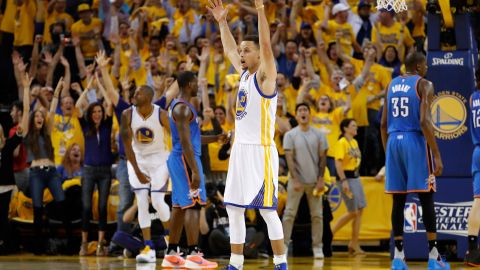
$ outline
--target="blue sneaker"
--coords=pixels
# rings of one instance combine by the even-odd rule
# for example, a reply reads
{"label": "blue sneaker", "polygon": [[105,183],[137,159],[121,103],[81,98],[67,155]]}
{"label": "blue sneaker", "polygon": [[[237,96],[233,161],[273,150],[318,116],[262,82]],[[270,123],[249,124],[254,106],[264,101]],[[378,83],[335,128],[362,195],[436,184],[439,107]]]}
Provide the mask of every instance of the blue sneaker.
{"label": "blue sneaker", "polygon": [[287,263],[280,263],[282,264],[275,265],[274,270],[288,270],[288,266]]}
{"label": "blue sneaker", "polygon": [[446,262],[444,258],[441,258],[441,260],[431,259],[428,260],[428,270],[450,270],[450,265]]}
{"label": "blue sneaker", "polygon": [[398,258],[394,258],[392,261],[391,270],[408,270],[408,267],[406,263],[403,259]]}
{"label": "blue sneaker", "polygon": [[239,269],[229,264],[230,265],[228,265],[224,268],[221,269],[223,270],[239,270]]}

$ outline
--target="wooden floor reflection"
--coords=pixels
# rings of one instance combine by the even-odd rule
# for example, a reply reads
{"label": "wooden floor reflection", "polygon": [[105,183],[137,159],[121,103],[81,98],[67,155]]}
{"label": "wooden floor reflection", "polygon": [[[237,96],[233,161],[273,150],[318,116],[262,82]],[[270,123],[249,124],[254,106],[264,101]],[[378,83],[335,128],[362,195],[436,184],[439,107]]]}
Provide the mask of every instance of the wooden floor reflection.
{"label": "wooden floor reflection", "polygon": [[[29,270],[33,269],[50,270],[62,270],[79,269],[83,270],[92,269],[108,269],[115,270],[120,269],[151,270],[162,269],[160,260],[155,264],[136,264],[135,259],[128,259],[105,257],[101,258],[93,257],[68,257],[64,256],[60,257],[24,255],[18,255],[14,256],[6,256],[0,257],[0,270]],[[298,270],[323,269],[328,270],[333,269],[337,270],[378,269],[390,269],[390,263],[389,255],[386,253],[369,253],[364,256],[360,256],[352,257],[345,253],[336,253],[335,257],[322,260],[314,260],[310,258],[301,257],[289,258],[289,270]],[[271,260],[247,260],[243,269],[273,269],[273,265]],[[427,269],[426,262],[408,262],[409,269]],[[459,262],[452,263],[452,269],[469,269]],[[221,269],[229,261],[225,260],[218,260]]]}

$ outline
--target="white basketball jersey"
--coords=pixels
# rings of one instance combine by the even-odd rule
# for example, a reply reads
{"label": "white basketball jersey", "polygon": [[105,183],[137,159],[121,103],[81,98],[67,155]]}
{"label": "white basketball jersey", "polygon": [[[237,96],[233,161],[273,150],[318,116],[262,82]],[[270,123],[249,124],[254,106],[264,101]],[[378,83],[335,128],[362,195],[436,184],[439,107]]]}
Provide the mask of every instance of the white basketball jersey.
{"label": "white basketball jersey", "polygon": [[161,153],[165,155],[163,158],[168,159],[168,150],[164,141],[165,137],[164,133],[164,129],[160,122],[160,118],[159,116],[160,110],[159,106],[152,104],[154,108],[151,115],[146,118],[142,118],[144,117],[138,113],[136,106],[132,106],[131,126],[133,134],[132,146],[135,154],[143,156],[153,154],[157,154]]}
{"label": "white basketball jersey", "polygon": [[235,127],[235,143],[269,146],[275,145],[274,141],[275,123],[277,103],[277,91],[271,96],[264,95],[261,91],[256,77],[256,73],[250,75],[247,70],[241,75],[237,98],[235,118],[236,116]]}

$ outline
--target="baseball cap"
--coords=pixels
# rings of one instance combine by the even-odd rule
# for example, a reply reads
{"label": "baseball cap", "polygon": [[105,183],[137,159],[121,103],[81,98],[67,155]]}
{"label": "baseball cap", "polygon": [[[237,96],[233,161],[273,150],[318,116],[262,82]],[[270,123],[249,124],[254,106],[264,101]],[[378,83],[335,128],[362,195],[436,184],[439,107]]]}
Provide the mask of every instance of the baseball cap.
{"label": "baseball cap", "polygon": [[338,13],[343,11],[347,11],[351,8],[349,6],[342,3],[337,3],[339,4],[334,5],[332,11],[332,15],[334,15],[334,16]]}
{"label": "baseball cap", "polygon": [[77,11],[77,12],[90,11],[91,9],[89,5],[89,4],[84,3],[79,5],[78,4]]}
{"label": "baseball cap", "polygon": [[312,29],[311,25],[308,23],[302,22],[301,27],[301,29]]}
{"label": "baseball cap", "polygon": [[396,13],[395,12],[393,9],[389,10],[385,8],[383,8],[379,10],[381,13],[385,12],[389,13],[393,16],[395,16]]}

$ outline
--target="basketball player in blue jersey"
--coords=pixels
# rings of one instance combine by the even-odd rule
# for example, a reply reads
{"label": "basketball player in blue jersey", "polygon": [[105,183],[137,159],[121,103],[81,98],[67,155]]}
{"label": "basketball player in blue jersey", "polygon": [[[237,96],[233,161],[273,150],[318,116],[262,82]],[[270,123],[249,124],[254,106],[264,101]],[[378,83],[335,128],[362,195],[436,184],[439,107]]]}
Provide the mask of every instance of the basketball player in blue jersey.
{"label": "basketball player in blue jersey", "polygon": [[277,206],[278,182],[278,154],[273,137],[275,129],[275,121],[277,102],[276,80],[277,74],[275,60],[271,46],[269,25],[266,16],[263,0],[255,0],[255,4],[258,15],[258,28],[259,36],[246,36],[238,48],[226,20],[228,9],[224,8],[221,0],[210,0],[207,7],[219,24],[222,43],[226,54],[236,71],[241,74],[237,99],[235,129],[235,136],[230,157],[224,197],[230,225],[231,258],[227,270],[233,270],[242,269],[244,261],[243,252],[246,232],[244,212],[246,208],[252,208],[259,209],[261,215],[266,222],[274,256],[275,269],[287,269],[287,263],[284,244],[282,224],[276,211]]}
{"label": "basketball player in blue jersey", "polygon": [[[201,207],[206,204],[206,192],[202,166],[200,158],[201,154],[201,145],[225,139],[226,135],[201,136],[196,109],[190,102],[191,98],[197,96],[198,88],[198,82],[195,74],[187,71],[179,74],[177,79],[179,88],[178,98],[174,99],[170,105],[169,116],[173,147],[167,163],[172,182],[172,213],[170,231],[169,246],[161,267],[197,269],[217,268],[218,264],[204,259],[198,248],[200,212]],[[186,261],[178,252],[178,246],[184,225],[187,237],[188,251]]]}
{"label": "basketball player in blue jersey", "polygon": [[450,265],[441,259],[436,246],[436,220],[434,207],[433,194],[436,190],[435,177],[442,175],[443,165],[440,154],[434,135],[430,108],[434,92],[433,83],[421,77],[426,75],[427,70],[426,59],[422,53],[415,52],[408,55],[405,60],[406,74],[393,79],[389,85],[381,121],[381,132],[383,145],[386,152],[386,193],[393,194],[392,224],[395,244],[395,253],[391,269],[398,270],[408,269],[405,260],[403,244],[404,209],[408,193],[418,193],[423,211],[423,221],[427,234],[429,252],[428,269],[450,269]]}
{"label": "basketball player in blue jersey", "polygon": [[469,103],[470,103],[471,117],[470,127],[471,129],[472,141],[475,146],[472,157],[472,171],[473,183],[474,201],[473,206],[469,214],[468,223],[468,249],[465,255],[464,261],[467,265],[475,267],[480,267],[480,251],[478,245],[478,235],[480,227],[480,69],[478,69],[476,73],[476,91],[471,95]]}

